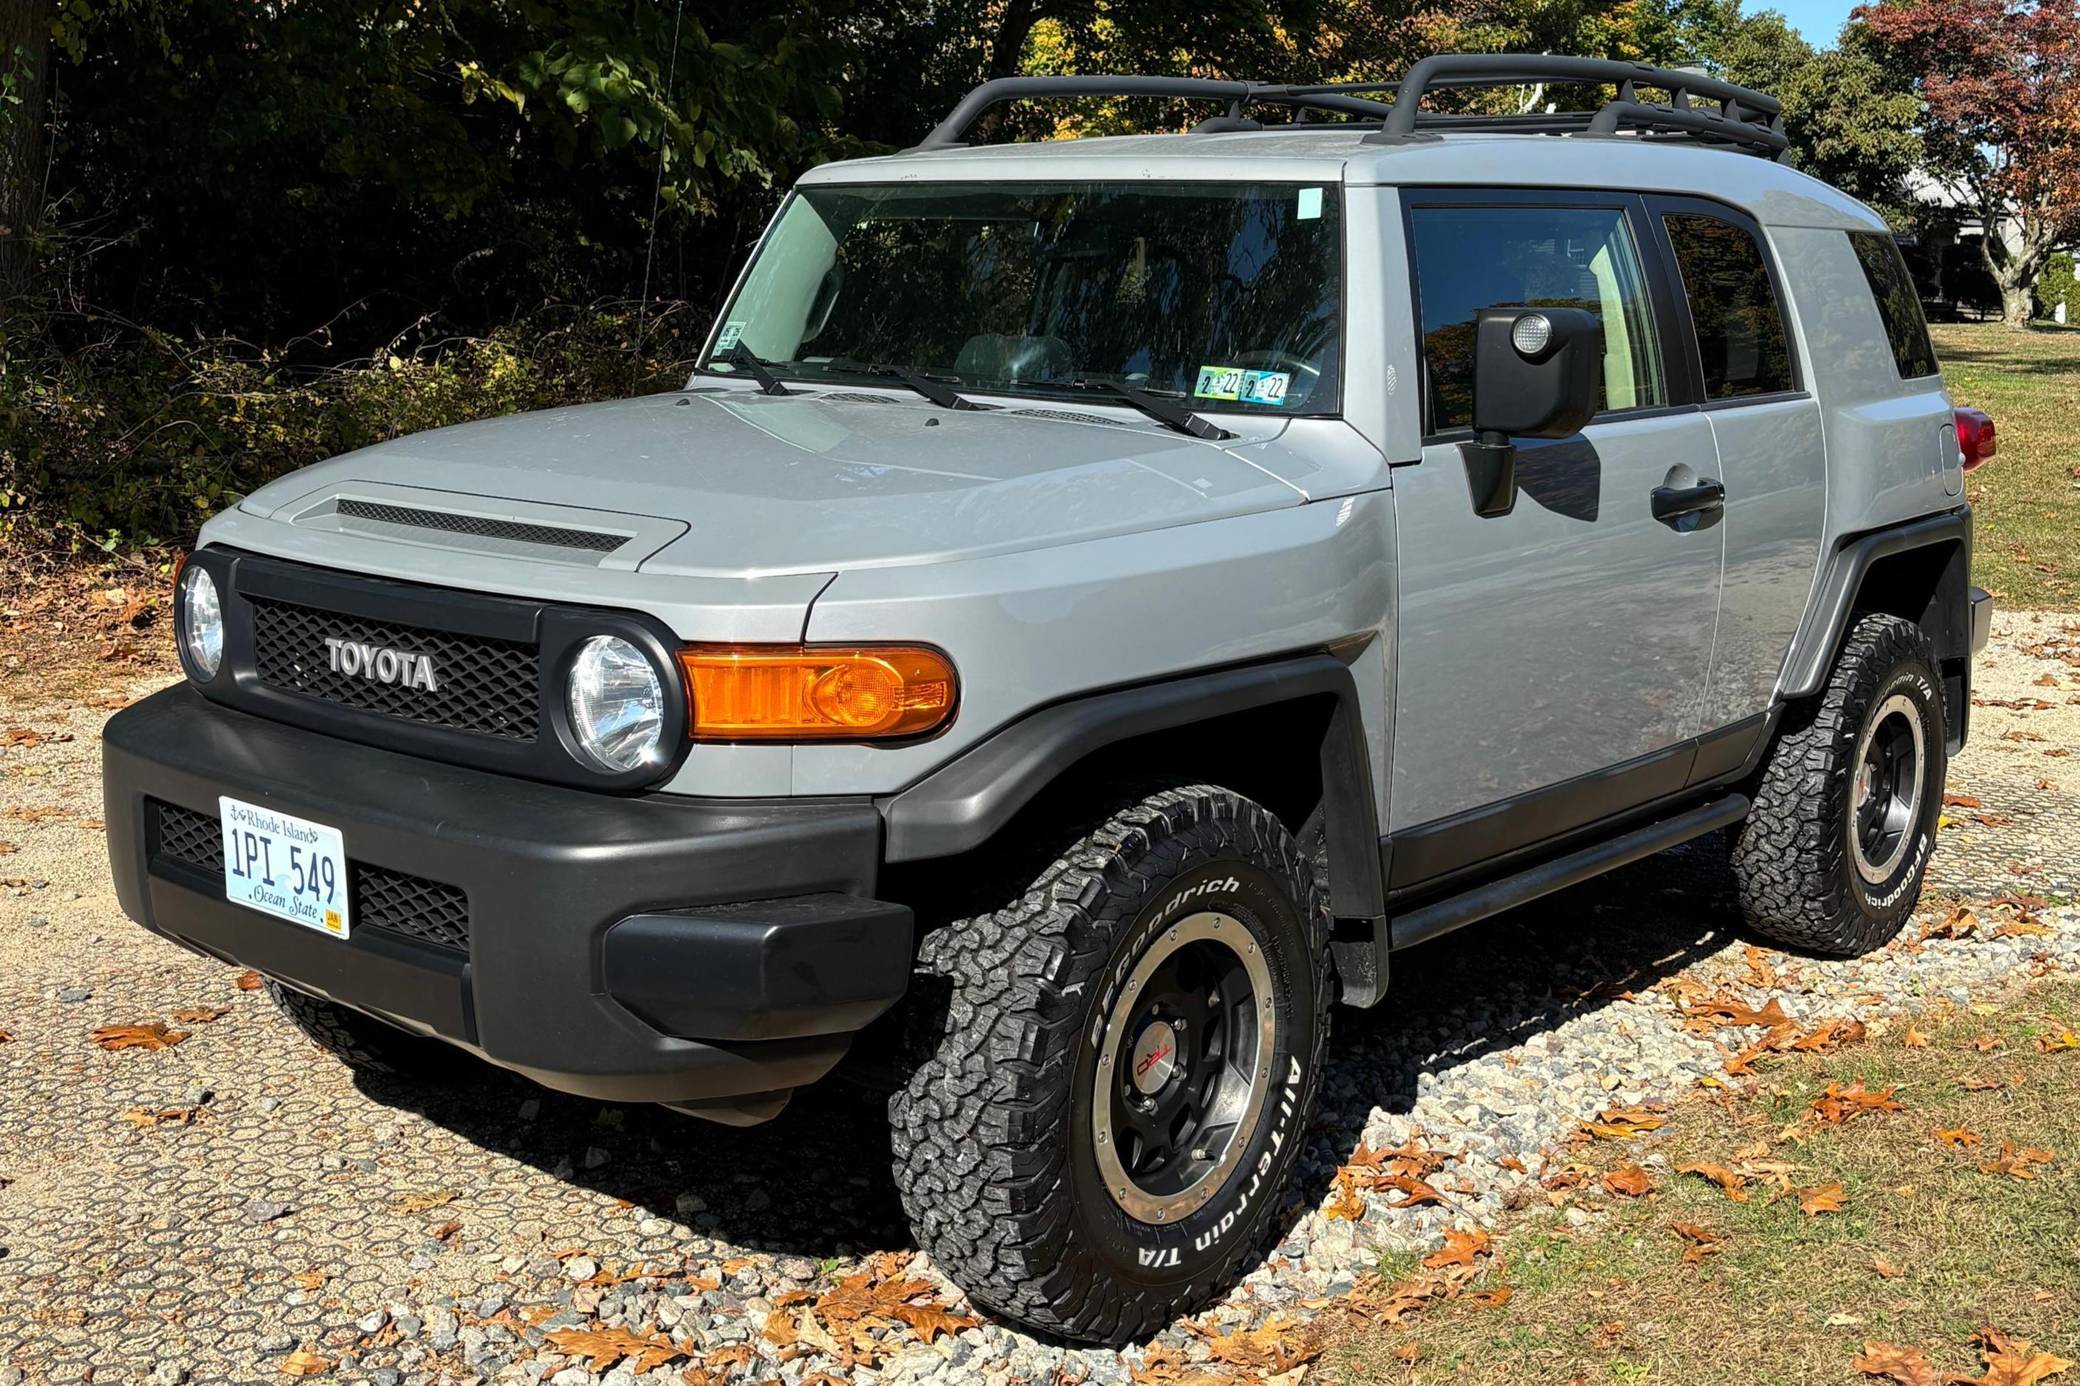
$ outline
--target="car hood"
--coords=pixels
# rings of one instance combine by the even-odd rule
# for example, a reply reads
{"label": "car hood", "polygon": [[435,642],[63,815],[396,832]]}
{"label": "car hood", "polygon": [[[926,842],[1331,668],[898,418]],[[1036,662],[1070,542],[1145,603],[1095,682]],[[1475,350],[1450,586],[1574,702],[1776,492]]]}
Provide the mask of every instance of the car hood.
{"label": "car hood", "polygon": [[[1226,446],[1185,436],[1140,420],[1058,406],[952,411],[877,391],[818,391],[771,397],[733,385],[486,420],[397,439],[294,473],[252,494],[240,507],[249,515],[295,524],[328,524],[341,496],[395,502],[408,495],[423,511],[587,527],[585,516],[629,537],[616,565],[691,576],[748,577],[949,560],[1161,528],[1303,503],[1303,492],[1231,449],[1273,447],[1283,422],[1270,419]],[[463,546],[456,525],[375,526],[375,536],[408,543]]]}

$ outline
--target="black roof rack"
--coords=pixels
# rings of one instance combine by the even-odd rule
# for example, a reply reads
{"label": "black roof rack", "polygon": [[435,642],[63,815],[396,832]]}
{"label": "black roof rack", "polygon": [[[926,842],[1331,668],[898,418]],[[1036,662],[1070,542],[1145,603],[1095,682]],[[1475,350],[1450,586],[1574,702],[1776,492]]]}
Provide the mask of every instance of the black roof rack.
{"label": "black roof rack", "polygon": [[[1201,132],[1262,128],[1244,112],[1254,105],[1286,106],[1297,124],[1317,114],[1341,116],[1359,124],[1379,123],[1367,142],[1397,143],[1451,131],[1602,135],[1628,133],[1647,140],[1692,139],[1780,158],[1788,147],[1777,98],[1697,72],[1621,61],[1536,54],[1439,54],[1422,60],[1398,83],[1275,85],[1216,79],[1136,76],[1029,77],[996,79],[976,87],[917,148],[957,147],[984,112],[997,105],[1019,99],[1088,96],[1138,96],[1226,102],[1227,113],[1195,127]],[[1491,115],[1423,111],[1422,99],[1435,91],[1537,83],[1615,85],[1617,98],[1594,110]],[[1667,93],[1666,103],[1641,100],[1642,88]]]}

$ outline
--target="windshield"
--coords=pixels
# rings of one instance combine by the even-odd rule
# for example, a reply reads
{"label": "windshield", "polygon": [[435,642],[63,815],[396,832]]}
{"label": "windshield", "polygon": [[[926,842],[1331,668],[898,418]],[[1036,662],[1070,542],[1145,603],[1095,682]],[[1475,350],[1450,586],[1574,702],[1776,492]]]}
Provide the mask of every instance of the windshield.
{"label": "windshield", "polygon": [[1054,394],[1108,382],[1184,399],[1192,408],[1296,415],[1333,413],[1337,407],[1342,255],[1339,188],[1331,184],[938,184],[813,186],[793,194],[724,316],[707,368],[735,372],[726,357],[741,344],[784,378],[840,378],[869,366],[906,367],[967,388],[990,392]]}

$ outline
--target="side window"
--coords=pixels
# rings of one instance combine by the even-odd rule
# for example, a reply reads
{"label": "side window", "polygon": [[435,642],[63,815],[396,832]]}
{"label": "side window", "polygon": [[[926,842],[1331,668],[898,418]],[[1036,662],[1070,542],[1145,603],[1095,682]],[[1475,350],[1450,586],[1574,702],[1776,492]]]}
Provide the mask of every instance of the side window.
{"label": "side window", "polygon": [[1915,286],[1896,242],[1890,234],[1875,232],[1853,232],[1847,234],[1871,290],[1900,376],[1905,380],[1931,376],[1939,370]]}
{"label": "side window", "polygon": [[1606,337],[1600,412],[1657,406],[1668,402],[1665,375],[1641,262],[1623,210],[1615,208],[1526,207],[1417,207],[1411,213],[1432,432],[1472,424],[1474,319],[1481,308],[1517,304],[1585,309],[1600,316]]}
{"label": "side window", "polygon": [[1664,218],[1687,295],[1703,371],[1706,400],[1719,400],[1794,389],[1786,336],[1770,274],[1759,245],[1745,228],[1717,217],[1694,213],[1671,213]]}

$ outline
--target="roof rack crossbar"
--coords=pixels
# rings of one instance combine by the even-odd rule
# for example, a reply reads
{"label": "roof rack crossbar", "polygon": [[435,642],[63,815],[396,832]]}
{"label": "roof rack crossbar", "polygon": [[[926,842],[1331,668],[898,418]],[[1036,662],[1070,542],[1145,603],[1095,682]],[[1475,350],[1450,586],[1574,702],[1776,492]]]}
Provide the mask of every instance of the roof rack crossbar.
{"label": "roof rack crossbar", "polygon": [[[1695,138],[1780,158],[1788,148],[1778,101],[1772,96],[1697,72],[1621,61],[1540,54],[1440,54],[1419,61],[1402,81],[1287,86],[1208,78],[1109,75],[999,78],[970,91],[917,148],[958,147],[987,109],[1015,100],[1085,96],[1146,97],[1224,102],[1225,112],[1194,127],[1205,133],[1262,129],[1246,112],[1252,104],[1289,107],[1296,123],[1307,123],[1313,114],[1335,114],[1378,126],[1367,142],[1398,143],[1422,131],[1453,130],[1555,134],[1613,135],[1623,130],[1651,139]],[[1554,111],[1511,114],[1461,114],[1422,110],[1423,96],[1436,91],[1558,82],[1615,85],[1617,98],[1594,111]],[[1667,104],[1641,100],[1641,87],[1668,93]],[[1391,103],[1371,98],[1392,95]]]}
{"label": "roof rack crossbar", "polygon": [[1244,106],[1266,103],[1381,120],[1389,114],[1389,106],[1332,88],[1305,89],[1221,79],[1095,75],[1064,77],[1019,77],[994,79],[971,90],[917,148],[928,149],[959,145],[978,119],[991,107],[1020,99],[1089,96],[1136,96],[1225,102],[1230,107],[1224,120],[1241,121]]}

